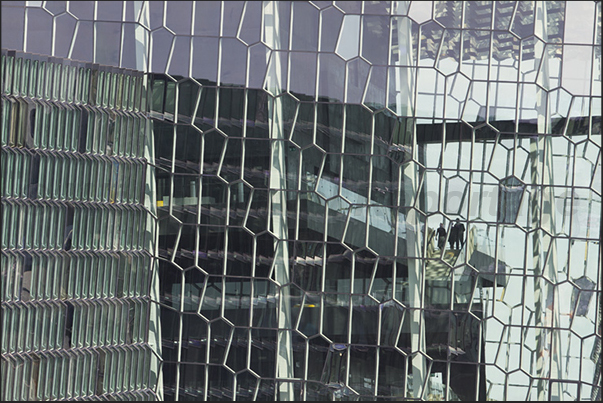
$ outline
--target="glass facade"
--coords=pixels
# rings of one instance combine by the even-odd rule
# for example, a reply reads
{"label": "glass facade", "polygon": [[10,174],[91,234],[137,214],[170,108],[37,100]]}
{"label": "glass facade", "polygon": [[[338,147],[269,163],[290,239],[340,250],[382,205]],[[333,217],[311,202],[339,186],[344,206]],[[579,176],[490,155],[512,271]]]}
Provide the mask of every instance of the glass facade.
{"label": "glass facade", "polygon": [[2,384],[2,400],[31,400],[84,399],[99,396],[121,399],[156,400],[159,370],[159,356],[149,329],[157,326],[149,287],[152,273],[156,227],[148,209],[153,192],[149,192],[148,159],[149,120],[146,113],[146,77],[142,72],[20,52],[2,50],[1,61],[2,93],[2,238]]}
{"label": "glass facade", "polygon": [[56,2],[2,2],[2,398],[26,399],[312,400],[599,400],[601,396],[601,2],[583,1],[402,1]]}

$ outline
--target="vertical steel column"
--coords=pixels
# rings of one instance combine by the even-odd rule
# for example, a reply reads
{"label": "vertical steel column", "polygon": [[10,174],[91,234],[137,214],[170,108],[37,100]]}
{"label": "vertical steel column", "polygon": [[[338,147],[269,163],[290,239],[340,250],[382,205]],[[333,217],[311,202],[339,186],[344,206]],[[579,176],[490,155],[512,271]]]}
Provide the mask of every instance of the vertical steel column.
{"label": "vertical steel column", "polygon": [[[157,216],[155,170],[154,137],[152,121],[148,118],[145,123],[145,137],[144,157],[147,161],[145,172],[145,183],[144,206],[147,211],[146,220],[145,248],[151,253],[151,266],[147,268],[150,272],[149,297],[150,297],[149,308],[148,343],[153,353],[150,358],[149,369],[151,373],[155,378],[155,392],[158,400],[164,400],[163,376],[161,362],[162,352],[160,311],[158,305],[152,302],[160,300],[158,264],[156,258],[158,254],[158,240],[159,232]],[[147,2],[139,1],[134,1],[134,15],[140,15],[140,23],[135,26],[135,35],[136,69],[145,73],[143,77],[143,94],[147,94],[147,99],[150,99],[149,84],[148,76],[150,51],[149,42],[149,33],[142,25],[148,25],[150,21],[149,8]],[[147,113],[150,102],[147,101],[143,113]]]}
{"label": "vertical steel column", "polygon": [[[410,317],[411,347],[412,353],[416,354],[412,359],[413,397],[417,398],[421,397],[427,374],[426,357],[423,355],[426,349],[425,342],[425,331],[423,310],[424,300],[424,286],[423,281],[424,265],[422,259],[422,238],[421,225],[417,211],[411,208],[405,216],[406,236],[406,250],[408,258],[409,299],[412,309]],[[396,107],[398,115],[408,118],[404,127],[406,144],[411,151],[412,159],[402,166],[403,176],[404,198],[405,202],[415,199],[418,193],[418,184],[419,180],[414,161],[417,161],[417,146],[415,132],[415,122],[413,118],[415,94],[414,73],[415,69],[411,68],[397,67],[396,72]],[[413,66],[411,20],[399,17],[397,29],[398,49],[399,54],[398,59],[395,63],[399,66]],[[409,5],[407,1],[398,1],[394,5],[400,9],[408,9]]]}
{"label": "vertical steel column", "polygon": [[[559,325],[559,306],[558,299],[555,295],[555,287],[557,276],[556,239],[552,237],[548,256],[545,260],[546,251],[541,250],[541,231],[546,231],[551,234],[555,234],[554,192],[546,187],[554,183],[552,165],[552,137],[548,135],[550,131],[550,116],[548,104],[549,74],[549,60],[544,43],[548,40],[546,6],[544,2],[535,2],[535,34],[543,40],[535,43],[535,55],[542,55],[541,60],[535,60],[535,66],[540,65],[537,81],[539,87],[536,99],[538,136],[530,140],[531,183],[540,191],[531,193],[530,198],[533,231],[532,240],[533,244],[535,311],[537,347],[536,368],[538,400],[561,400],[561,391],[558,383],[547,392],[547,379],[560,379],[561,371],[559,359],[560,347],[559,332],[555,330]],[[550,345],[547,341],[548,331],[543,327],[550,327]],[[543,281],[544,275],[550,280],[552,285]]]}
{"label": "vertical steel column", "polygon": [[[266,87],[273,97],[269,97],[268,105],[269,127],[271,143],[270,188],[271,223],[272,231],[275,237],[274,278],[279,285],[285,285],[289,283],[289,260],[287,239],[288,235],[287,219],[286,182],[285,137],[282,119],[282,98],[277,96],[283,91],[282,84],[282,76],[279,53],[273,51],[280,48],[279,21],[279,7],[277,1],[264,1],[263,6],[263,17],[265,41],[273,50],[266,79]],[[291,333],[291,314],[289,292],[288,288],[281,287],[278,302],[278,336],[276,356],[276,376],[277,380],[293,378],[293,359]],[[277,400],[294,401],[292,382],[285,382],[278,385]]]}

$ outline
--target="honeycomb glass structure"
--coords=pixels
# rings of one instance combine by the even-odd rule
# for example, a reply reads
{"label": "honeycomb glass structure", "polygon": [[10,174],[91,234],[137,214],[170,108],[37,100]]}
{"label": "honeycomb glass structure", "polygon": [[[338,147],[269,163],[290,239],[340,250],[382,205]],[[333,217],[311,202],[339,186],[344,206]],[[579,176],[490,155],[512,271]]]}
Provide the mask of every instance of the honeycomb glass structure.
{"label": "honeycomb glass structure", "polygon": [[9,399],[309,400],[601,400],[601,1],[6,1],[2,3],[2,398]]}

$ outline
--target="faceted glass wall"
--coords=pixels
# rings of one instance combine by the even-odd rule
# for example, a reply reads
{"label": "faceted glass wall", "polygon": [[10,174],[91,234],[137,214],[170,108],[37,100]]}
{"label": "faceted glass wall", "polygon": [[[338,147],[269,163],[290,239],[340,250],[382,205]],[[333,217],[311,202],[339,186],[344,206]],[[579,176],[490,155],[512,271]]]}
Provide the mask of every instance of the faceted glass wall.
{"label": "faceted glass wall", "polygon": [[158,357],[149,343],[150,291],[154,228],[144,204],[148,165],[145,156],[147,116],[140,111],[145,109],[144,75],[139,72],[56,58],[2,50],[2,130],[1,134],[2,162],[2,285],[0,289],[2,310],[2,400],[34,400],[79,399],[103,396],[120,399],[148,400],[156,398]]}
{"label": "faceted glass wall", "polygon": [[158,294],[155,303],[161,313],[162,388],[166,400],[401,400],[593,400],[600,399],[601,203],[601,3],[588,1],[432,1],[283,1],[175,2],[3,2],[3,47],[145,71],[149,84],[146,111],[152,122],[153,154],[146,161],[156,183]]}
{"label": "faceted glass wall", "polygon": [[[212,2],[172,5],[150,4],[152,94],[160,226],[159,246],[165,392],[171,399],[252,399],[307,400],[401,398],[472,400],[595,398],[600,391],[598,379],[600,331],[597,309],[600,298],[600,3],[549,2]],[[466,229],[454,243],[456,219]],[[436,230],[442,223],[445,232],[439,248]]]}

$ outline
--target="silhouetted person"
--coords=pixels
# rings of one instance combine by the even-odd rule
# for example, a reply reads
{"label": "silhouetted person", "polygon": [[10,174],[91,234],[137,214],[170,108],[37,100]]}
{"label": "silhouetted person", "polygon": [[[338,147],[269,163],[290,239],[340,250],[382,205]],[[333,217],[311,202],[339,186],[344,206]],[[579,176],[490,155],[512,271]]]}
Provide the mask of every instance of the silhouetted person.
{"label": "silhouetted person", "polygon": [[438,249],[443,250],[445,246],[446,237],[447,233],[444,227],[444,223],[441,223],[439,228],[438,228],[436,232],[436,236],[438,243]]}
{"label": "silhouetted person", "polygon": [[[464,238],[465,228],[464,226],[460,221],[457,217],[456,222],[451,231],[451,235],[455,238],[453,242],[455,247],[453,248],[457,249],[461,249],[464,245]],[[460,247],[458,246],[459,244],[460,242]]]}
{"label": "silhouetted person", "polygon": [[449,233],[448,240],[450,249],[454,249],[454,244],[456,240],[456,232],[454,228],[454,226],[451,226]]}

